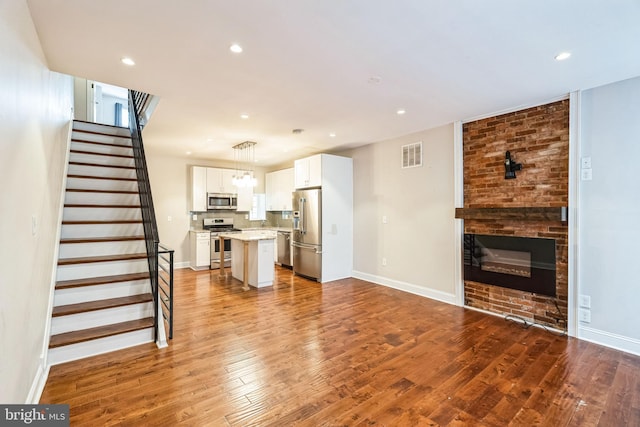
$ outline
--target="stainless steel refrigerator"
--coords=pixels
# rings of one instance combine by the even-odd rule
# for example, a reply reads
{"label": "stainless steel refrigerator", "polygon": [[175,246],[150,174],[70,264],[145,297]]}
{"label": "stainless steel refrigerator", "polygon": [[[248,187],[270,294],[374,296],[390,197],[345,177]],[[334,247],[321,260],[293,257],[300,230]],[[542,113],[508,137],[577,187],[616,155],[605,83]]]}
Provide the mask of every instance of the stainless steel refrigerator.
{"label": "stainless steel refrigerator", "polygon": [[322,211],[322,198],[321,189],[318,188],[314,189],[298,190],[293,192],[293,235],[292,239],[293,261],[293,271],[296,274],[315,279],[321,283],[322,276],[322,229],[321,225],[322,221],[321,215]]}

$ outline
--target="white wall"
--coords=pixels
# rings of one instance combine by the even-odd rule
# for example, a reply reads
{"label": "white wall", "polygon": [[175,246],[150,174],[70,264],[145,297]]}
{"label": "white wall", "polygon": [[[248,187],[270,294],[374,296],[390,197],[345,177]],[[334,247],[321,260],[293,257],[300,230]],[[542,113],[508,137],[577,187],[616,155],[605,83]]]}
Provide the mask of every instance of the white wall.
{"label": "white wall", "polygon": [[[71,78],[49,71],[25,1],[21,0],[3,0],[0,4],[0,179],[2,183],[2,202],[0,206],[0,234],[2,241],[0,248],[0,403],[25,403],[35,396],[34,386],[43,376],[43,349],[48,340],[45,336],[52,279],[61,194],[71,112],[73,84]],[[36,221],[36,234],[32,235],[32,214]]]}
{"label": "white wall", "polygon": [[[454,137],[453,124],[365,146],[351,151],[354,163],[354,276],[448,302],[455,303],[455,241],[461,237],[455,235],[454,204]],[[401,146],[423,141],[423,167],[401,169]],[[386,266],[382,265],[382,258],[386,258]],[[382,217],[387,217],[387,223],[383,224]]]}
{"label": "white wall", "polygon": [[578,282],[579,294],[591,296],[591,322],[579,324],[577,336],[634,353],[640,354],[640,330],[637,317],[640,306],[640,283],[638,267],[640,256],[640,176],[636,163],[640,156],[640,77],[581,92],[580,109],[580,157],[592,157],[593,181],[581,181],[579,187],[579,239]]}

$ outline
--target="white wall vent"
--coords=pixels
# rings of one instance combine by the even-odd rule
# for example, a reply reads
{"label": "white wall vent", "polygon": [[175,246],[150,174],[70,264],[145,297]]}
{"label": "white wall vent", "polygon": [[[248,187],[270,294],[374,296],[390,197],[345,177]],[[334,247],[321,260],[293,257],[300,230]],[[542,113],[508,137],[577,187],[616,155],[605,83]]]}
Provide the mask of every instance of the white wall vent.
{"label": "white wall vent", "polygon": [[422,141],[419,142],[402,146],[402,168],[408,168],[422,166]]}

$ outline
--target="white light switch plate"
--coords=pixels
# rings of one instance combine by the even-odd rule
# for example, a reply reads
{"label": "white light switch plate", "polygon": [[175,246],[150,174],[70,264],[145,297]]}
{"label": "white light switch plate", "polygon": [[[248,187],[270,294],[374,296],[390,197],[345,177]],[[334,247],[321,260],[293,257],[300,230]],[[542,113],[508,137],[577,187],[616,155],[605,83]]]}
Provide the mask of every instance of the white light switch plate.
{"label": "white light switch plate", "polygon": [[580,308],[579,311],[579,321],[586,323],[590,323],[591,321],[591,311],[588,309]]}
{"label": "white light switch plate", "polygon": [[580,295],[579,298],[579,306],[583,308],[591,308],[591,301],[590,296],[586,295]]}
{"label": "white light switch plate", "polygon": [[582,157],[581,162],[581,168],[584,169],[591,169],[592,166],[591,161],[591,157]]}

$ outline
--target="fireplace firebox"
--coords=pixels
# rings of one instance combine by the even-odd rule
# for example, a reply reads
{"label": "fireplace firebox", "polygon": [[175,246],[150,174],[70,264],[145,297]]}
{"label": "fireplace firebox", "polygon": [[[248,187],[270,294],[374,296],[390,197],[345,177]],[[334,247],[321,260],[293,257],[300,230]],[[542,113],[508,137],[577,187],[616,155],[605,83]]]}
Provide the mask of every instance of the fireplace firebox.
{"label": "fireplace firebox", "polygon": [[554,297],[556,296],[556,255],[555,240],[542,238],[531,238],[508,236],[464,234],[464,280],[471,281]]}

